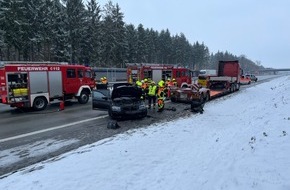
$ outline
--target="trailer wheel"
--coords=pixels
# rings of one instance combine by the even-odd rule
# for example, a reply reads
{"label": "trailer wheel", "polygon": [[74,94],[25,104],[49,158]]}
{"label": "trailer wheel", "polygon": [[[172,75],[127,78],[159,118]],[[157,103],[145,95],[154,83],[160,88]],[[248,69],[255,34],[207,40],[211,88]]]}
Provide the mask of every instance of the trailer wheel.
{"label": "trailer wheel", "polygon": [[33,105],[33,109],[36,111],[40,111],[46,109],[48,103],[45,97],[38,97],[34,99]]}
{"label": "trailer wheel", "polygon": [[235,92],[235,85],[233,83],[230,88],[230,92],[232,93]]}
{"label": "trailer wheel", "polygon": [[86,91],[82,91],[79,97],[78,98],[78,102],[81,104],[86,104],[87,103],[89,99],[89,95]]}

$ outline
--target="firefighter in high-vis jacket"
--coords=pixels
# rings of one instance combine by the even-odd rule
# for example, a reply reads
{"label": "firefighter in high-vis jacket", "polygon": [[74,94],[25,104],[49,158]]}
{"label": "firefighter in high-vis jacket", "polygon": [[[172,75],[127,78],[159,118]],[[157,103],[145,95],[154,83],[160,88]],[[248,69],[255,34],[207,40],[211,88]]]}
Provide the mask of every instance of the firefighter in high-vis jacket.
{"label": "firefighter in high-vis jacket", "polygon": [[136,86],[141,88],[142,84],[142,82],[138,80],[137,80],[135,84],[136,84]]}
{"label": "firefighter in high-vis jacket", "polygon": [[142,94],[140,98],[140,99],[145,101],[145,96],[144,87],[143,83],[144,85],[144,80],[139,81],[137,84],[136,82],[137,87],[141,88],[142,90]]}
{"label": "firefighter in high-vis jacket", "polygon": [[173,78],[172,81],[173,85],[177,87],[177,82],[175,78]]}
{"label": "firefighter in high-vis jacket", "polygon": [[108,85],[108,82],[106,77],[102,77],[101,79],[100,77],[100,80],[102,87],[100,88],[107,89]]}
{"label": "firefighter in high-vis jacket", "polygon": [[151,81],[150,85],[148,89],[148,95],[147,93],[148,103],[148,109],[151,109],[151,104],[153,101],[153,109],[155,109],[156,101],[157,86],[156,85],[154,81]]}
{"label": "firefighter in high-vis jacket", "polygon": [[164,93],[165,87],[165,82],[162,80],[161,79],[158,83],[157,99],[158,108],[158,112],[162,112],[164,108],[165,92]]}
{"label": "firefighter in high-vis jacket", "polygon": [[147,98],[149,85],[148,82],[149,81],[145,78],[146,79],[142,80],[142,87],[144,94],[145,100]]}
{"label": "firefighter in high-vis jacket", "polygon": [[170,99],[171,91],[171,89],[174,85],[173,80],[172,80],[169,78],[168,77],[165,83],[165,90],[166,98],[169,99]]}
{"label": "firefighter in high-vis jacket", "polygon": [[107,84],[108,82],[108,81],[106,77],[102,77],[101,80],[102,85],[103,84]]}

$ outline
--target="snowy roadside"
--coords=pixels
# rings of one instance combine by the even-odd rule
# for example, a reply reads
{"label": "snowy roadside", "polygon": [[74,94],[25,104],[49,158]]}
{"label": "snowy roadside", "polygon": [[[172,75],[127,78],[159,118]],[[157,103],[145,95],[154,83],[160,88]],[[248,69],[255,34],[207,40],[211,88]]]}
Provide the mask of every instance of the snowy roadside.
{"label": "snowy roadside", "polygon": [[39,141],[26,145],[21,146],[14,148],[3,150],[1,150],[0,155],[0,170],[2,166],[3,167],[7,167],[12,164],[16,163],[24,159],[28,159],[49,153],[51,153],[61,148],[62,147],[78,142],[78,140],[76,139],[67,140],[47,139],[48,140]]}
{"label": "snowy roadside", "polygon": [[244,90],[239,93],[233,94],[226,98],[217,99],[206,104],[204,115],[197,114],[170,122],[152,125],[146,128],[132,130],[127,132],[78,149],[49,160],[26,168],[21,171],[0,179],[0,189],[35,189],[39,190],[46,189],[100,189],[104,190],[125,189],[202,189],[206,190],[219,189],[259,189],[263,190],[284,189],[290,189],[290,156],[289,152],[290,146],[290,77],[285,76]]}

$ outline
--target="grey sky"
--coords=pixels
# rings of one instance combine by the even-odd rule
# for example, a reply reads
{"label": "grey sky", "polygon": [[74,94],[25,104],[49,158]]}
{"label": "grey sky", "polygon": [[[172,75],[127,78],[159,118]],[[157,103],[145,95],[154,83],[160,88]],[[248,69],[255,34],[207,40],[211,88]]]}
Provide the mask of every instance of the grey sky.
{"label": "grey sky", "polygon": [[[141,23],[146,28],[152,28],[159,31],[168,28],[172,35],[177,34],[184,33],[191,44],[197,41],[202,42],[209,48],[210,52],[216,53],[218,50],[223,52],[227,51],[238,56],[243,55],[255,62],[259,60],[264,67],[283,68],[290,68],[290,0],[189,0],[182,0],[180,1],[174,0],[111,0],[114,4],[118,3],[124,15],[124,21],[128,24],[133,24],[137,27]],[[96,0],[103,6],[108,0]]]}

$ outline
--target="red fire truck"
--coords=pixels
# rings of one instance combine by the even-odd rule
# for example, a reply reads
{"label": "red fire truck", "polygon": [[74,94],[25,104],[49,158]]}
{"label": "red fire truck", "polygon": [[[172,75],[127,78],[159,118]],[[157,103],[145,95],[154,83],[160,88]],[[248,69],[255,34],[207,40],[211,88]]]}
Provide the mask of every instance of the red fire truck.
{"label": "red fire truck", "polygon": [[190,69],[178,66],[171,65],[167,64],[162,64],[140,63],[128,63],[127,66],[127,79],[129,83],[139,80],[147,79],[151,79],[157,83],[161,80],[161,79],[165,81],[169,78],[172,79],[176,79],[177,85],[179,87],[184,87],[189,86],[192,82],[192,73]]}
{"label": "red fire truck", "polygon": [[44,110],[51,101],[56,100],[60,100],[64,101],[73,98],[77,98],[79,103],[84,104],[88,102],[91,91],[96,85],[93,73],[91,69],[82,65],[69,65],[66,63],[55,63],[49,62],[45,63],[41,62],[19,62],[9,63],[7,62],[0,66],[0,103],[8,104],[12,107],[22,108],[20,107],[32,108],[35,110]]}

